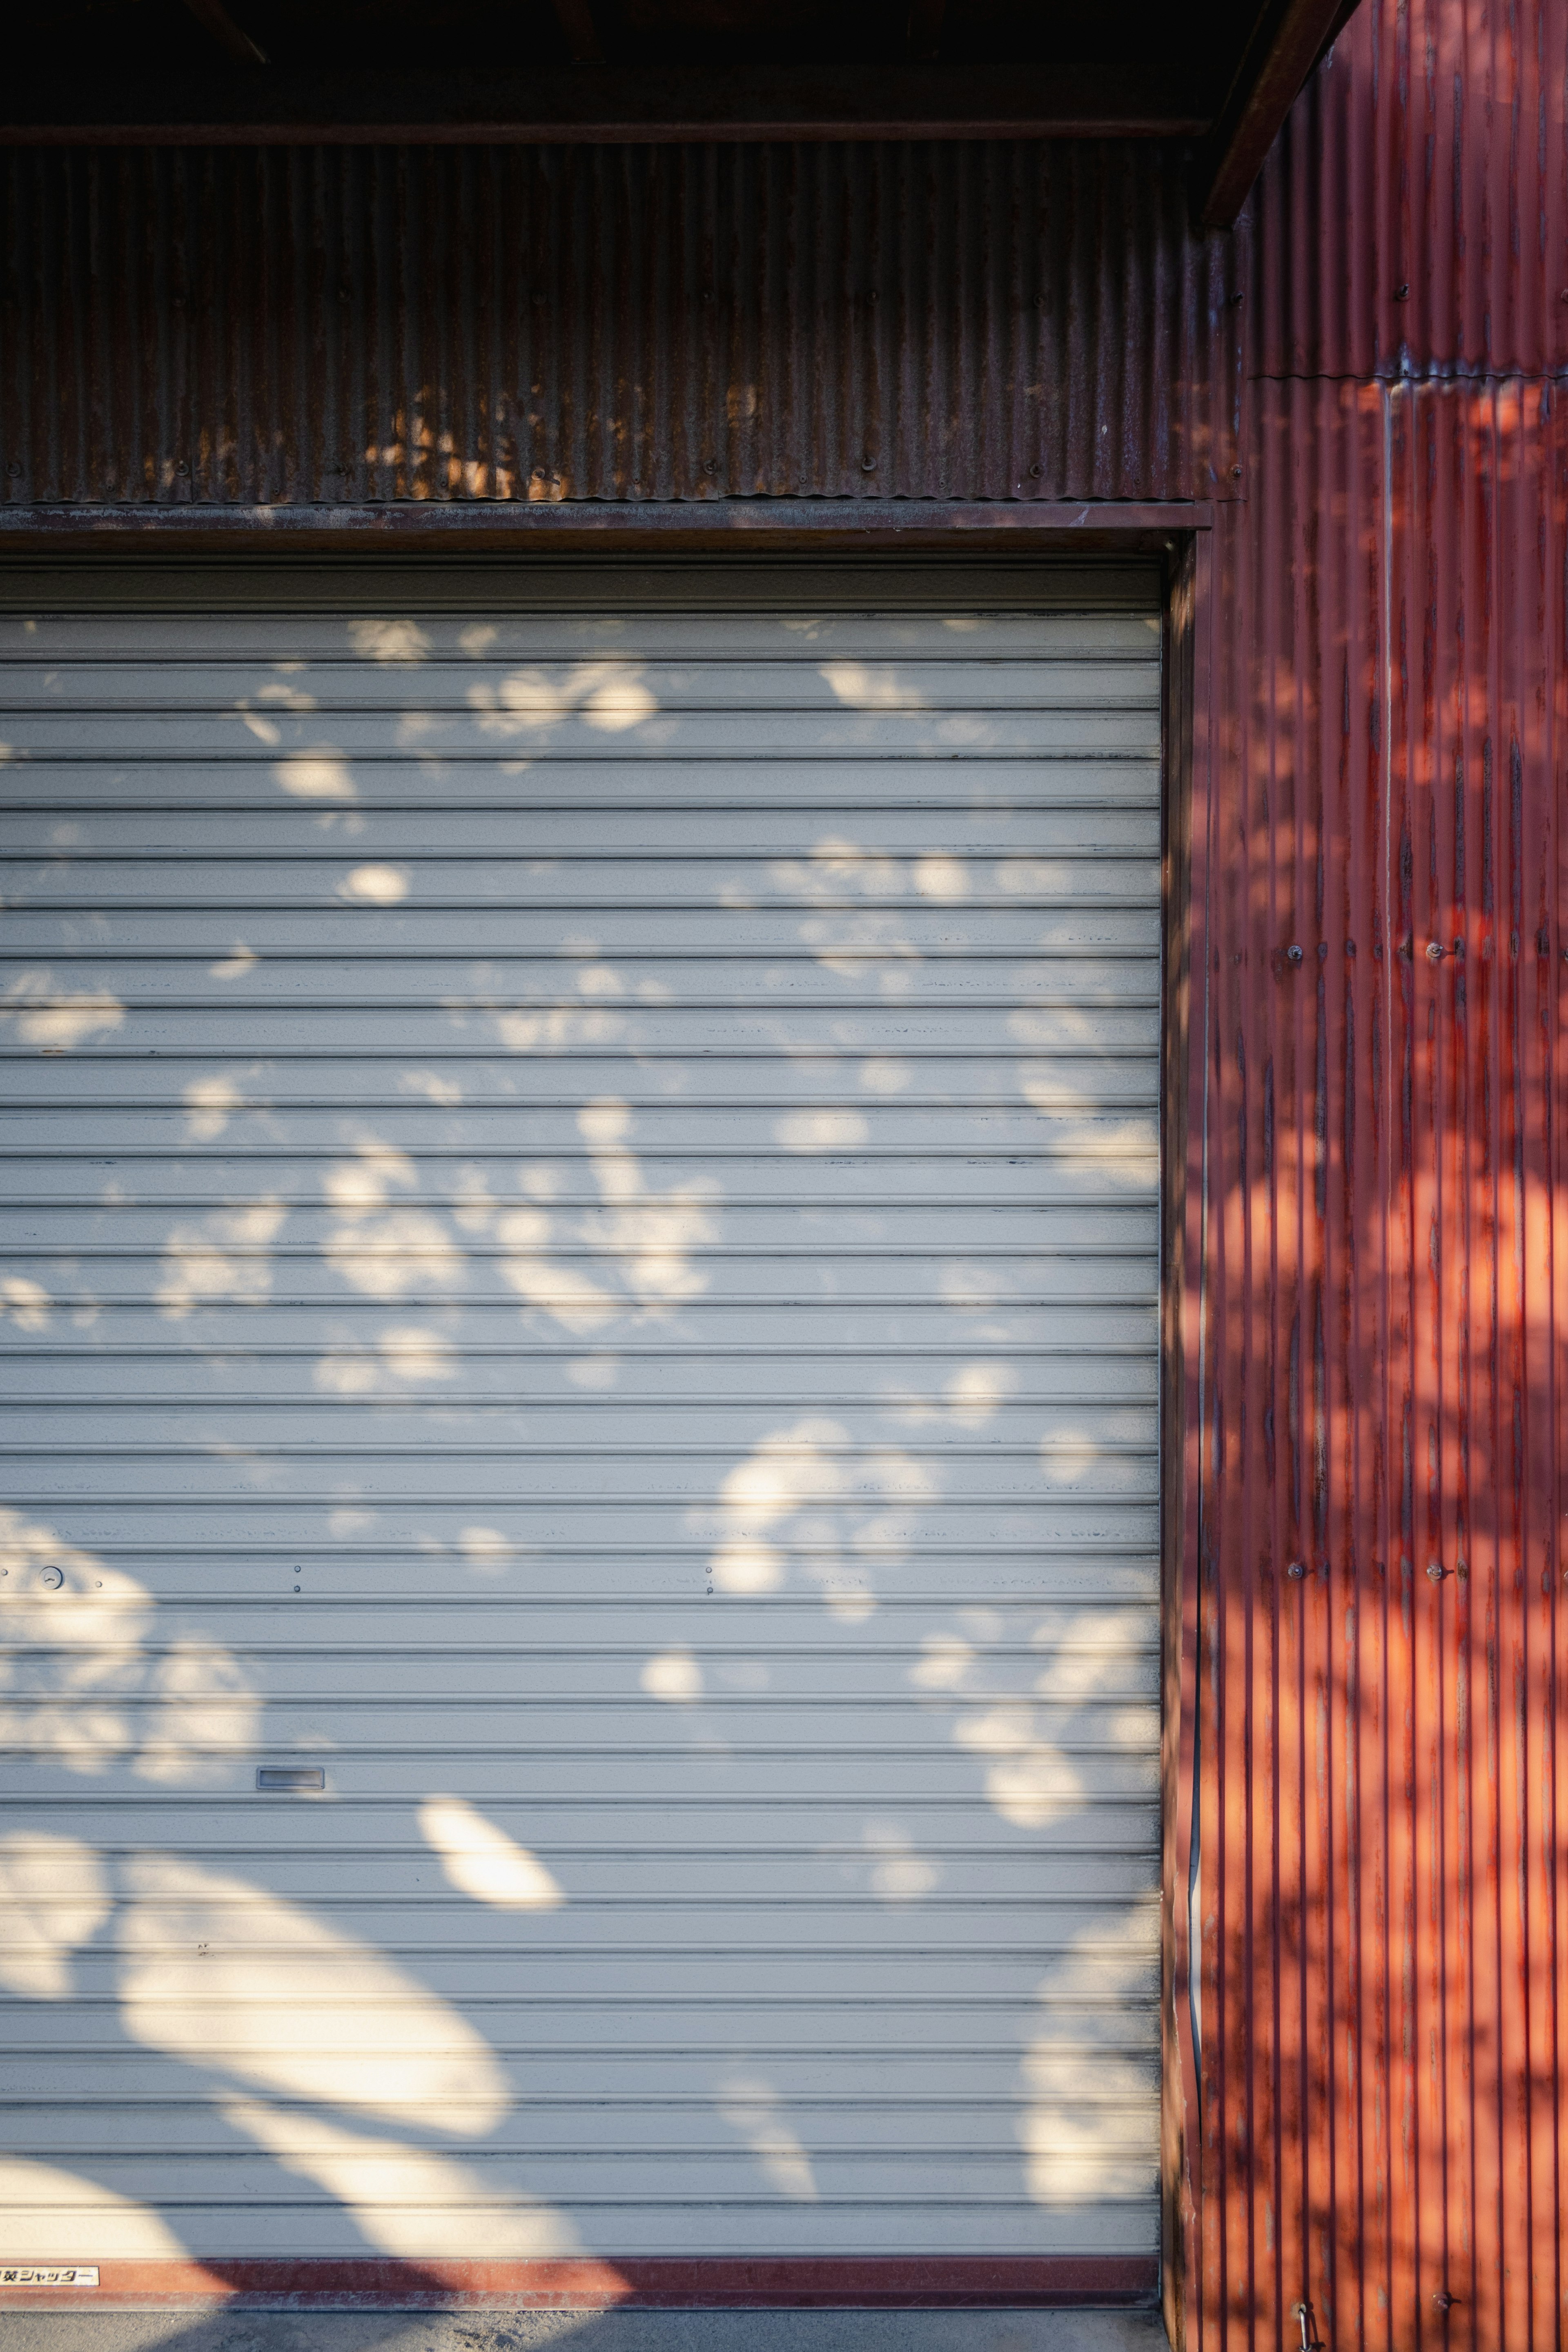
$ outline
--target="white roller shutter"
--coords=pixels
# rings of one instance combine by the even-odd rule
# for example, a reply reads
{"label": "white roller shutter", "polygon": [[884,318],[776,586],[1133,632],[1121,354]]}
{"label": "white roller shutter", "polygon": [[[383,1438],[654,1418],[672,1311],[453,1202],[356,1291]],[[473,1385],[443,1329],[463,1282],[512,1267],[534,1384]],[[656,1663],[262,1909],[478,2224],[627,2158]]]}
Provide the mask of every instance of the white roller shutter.
{"label": "white roller shutter", "polygon": [[[1159,626],[1153,575],[1130,568],[685,563],[36,573],[0,591],[4,898],[6,1780],[5,1874],[12,2260],[154,2253],[1153,2253],[1157,2244]],[[258,1770],[321,1772],[321,1793],[263,1790]]]}

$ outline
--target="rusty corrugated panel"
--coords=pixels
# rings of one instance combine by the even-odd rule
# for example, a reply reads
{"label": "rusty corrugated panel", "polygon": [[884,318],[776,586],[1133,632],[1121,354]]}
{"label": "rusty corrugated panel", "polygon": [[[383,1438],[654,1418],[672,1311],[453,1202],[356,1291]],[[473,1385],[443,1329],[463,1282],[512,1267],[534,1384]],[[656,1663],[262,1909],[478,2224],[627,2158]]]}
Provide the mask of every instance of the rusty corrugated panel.
{"label": "rusty corrugated panel", "polygon": [[10,502],[260,503],[793,497],[1027,499],[1233,497],[1240,367],[1233,239],[1192,233],[1180,175],[1152,144],[934,143],[889,145],[40,152],[5,155],[0,425]]}
{"label": "rusty corrugated panel", "polygon": [[1562,1538],[1568,1381],[1563,1148],[1568,517],[1568,5],[1513,11],[1496,0],[1368,0],[1299,103],[1255,195],[1247,507],[1219,516],[1213,701],[1217,796],[1203,856],[1212,926],[1198,1074],[1207,1097],[1200,1673],[1204,2053],[1201,2340],[1213,2348],[1299,2341],[1299,2299],[1332,2352],[1500,2352],[1568,2338],[1563,2016],[1568,1637]]}
{"label": "rusty corrugated panel", "polygon": [[1251,619],[1216,642],[1221,803],[1207,854],[1214,921],[1209,968],[1208,1402],[1204,1454],[1205,2339],[1213,2346],[1292,2341],[1301,2296],[1333,2349],[1559,2346],[1563,2324],[1562,1941],[1564,1905],[1563,1479],[1562,1000],[1568,845],[1563,802],[1567,433],[1555,388],[1539,381],[1473,384],[1287,383],[1257,389],[1249,502],[1221,521],[1222,609]]}
{"label": "rusty corrugated panel", "polygon": [[1568,13],[1556,5],[1483,7],[1474,0],[1364,0],[1296,106],[1249,204],[1257,225],[1256,365],[1265,375],[1442,377],[1568,370]]}

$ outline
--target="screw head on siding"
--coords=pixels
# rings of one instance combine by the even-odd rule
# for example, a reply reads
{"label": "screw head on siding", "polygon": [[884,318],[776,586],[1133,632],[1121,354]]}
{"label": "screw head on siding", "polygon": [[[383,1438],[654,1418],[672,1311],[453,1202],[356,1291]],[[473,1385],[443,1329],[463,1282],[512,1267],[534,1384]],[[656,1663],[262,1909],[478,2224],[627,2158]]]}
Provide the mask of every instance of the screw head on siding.
{"label": "screw head on siding", "polygon": [[1439,1583],[1449,1572],[1440,1562],[1435,1560],[1428,1563],[1426,1572],[1429,1580]]}
{"label": "screw head on siding", "polygon": [[1287,1577],[1293,1580],[1300,1580],[1305,1578],[1307,1572],[1305,1563],[1298,1559],[1289,1563],[1286,1570]]}
{"label": "screw head on siding", "polygon": [[1303,950],[1300,944],[1292,943],[1286,949],[1286,961],[1293,965],[1300,965],[1303,961]]}

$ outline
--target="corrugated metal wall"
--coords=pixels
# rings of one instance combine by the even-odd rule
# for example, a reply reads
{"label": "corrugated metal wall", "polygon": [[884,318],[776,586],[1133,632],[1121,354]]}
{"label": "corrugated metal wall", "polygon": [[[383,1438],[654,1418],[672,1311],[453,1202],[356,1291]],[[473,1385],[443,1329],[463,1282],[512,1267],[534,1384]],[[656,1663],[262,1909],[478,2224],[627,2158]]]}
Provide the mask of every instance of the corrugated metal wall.
{"label": "corrugated metal wall", "polygon": [[105,500],[174,505],[749,498],[1160,499],[1235,495],[1241,339],[1232,240],[1191,232],[1180,176],[1151,144],[928,143],[907,145],[17,152],[0,159],[0,505]]}
{"label": "corrugated metal wall", "polygon": [[1564,111],[1568,10],[1428,0],[1365,7],[1296,111],[1256,197],[1247,503],[1217,521],[1214,825],[1199,850],[1209,896],[1200,1067],[1208,1099],[1202,1513],[1203,2342],[1213,2347],[1296,2341],[1299,2297],[1332,2347],[1547,2347],[1564,2340],[1563,2040],[1564,1601],[1562,1549],[1565,1313],[1562,1194],[1565,486],[1568,337]]}
{"label": "corrugated metal wall", "polygon": [[[1237,238],[1194,244],[1153,188],[1170,159],[1117,150],[559,157],[13,158],[5,378],[9,500],[788,494],[1145,498],[1218,494],[1213,670],[1204,686],[1218,793],[1196,849],[1194,1161],[1205,1185],[1193,1391],[1200,1402],[1201,2260],[1186,2314],[1206,2352],[1295,2339],[1298,2296],[1333,2347],[1541,2347],[1568,2335],[1563,2231],[1564,1654],[1561,1463],[1568,1459],[1567,1279],[1560,1228],[1568,537],[1568,6],[1563,0],[1368,0],[1296,109]],[[469,234],[463,190],[532,173],[524,254],[626,280],[613,317],[498,236]],[[337,305],[367,305],[354,383],[331,394]],[[404,218],[423,257],[460,246],[461,303],[392,249]],[[89,257],[115,229],[124,265],[76,269],[79,304],[59,299],[63,242]],[[527,427],[486,407],[482,388],[522,388]],[[635,189],[664,236],[626,240]],[[715,191],[709,213],[682,211],[676,183]],[[260,237],[258,189],[290,236]],[[674,223],[724,222],[693,250]]]}
{"label": "corrugated metal wall", "polygon": [[1563,1768],[1553,1737],[1563,1665],[1558,1524],[1563,1270],[1552,1253],[1559,1186],[1564,434],[1551,385],[1540,381],[1479,385],[1281,384],[1258,391],[1253,505],[1225,545],[1225,603],[1257,615],[1252,633],[1220,644],[1221,802],[1208,847],[1208,1261],[1202,1647],[1205,2336],[1229,2345],[1288,2326],[1304,2294],[1332,2346],[1558,2344],[1562,2249],[1560,2027]]}

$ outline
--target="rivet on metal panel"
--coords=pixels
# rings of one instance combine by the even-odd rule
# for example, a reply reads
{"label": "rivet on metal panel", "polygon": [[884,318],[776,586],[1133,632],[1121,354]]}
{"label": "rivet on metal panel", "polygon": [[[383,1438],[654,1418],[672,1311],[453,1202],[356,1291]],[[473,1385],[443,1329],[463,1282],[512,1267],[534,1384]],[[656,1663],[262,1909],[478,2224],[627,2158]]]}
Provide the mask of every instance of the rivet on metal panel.
{"label": "rivet on metal panel", "polygon": [[1409,296],[1409,286],[1406,281],[1396,287],[1394,293],[1394,299],[1397,301],[1405,301]]}
{"label": "rivet on metal panel", "polygon": [[1436,1582],[1441,1581],[1449,1572],[1442,1564],[1436,1561],[1428,1562],[1426,1572],[1428,1579]]}
{"label": "rivet on metal panel", "polygon": [[1428,960],[1435,961],[1442,959],[1447,951],[1439,941],[1432,940],[1427,943],[1426,952]]}
{"label": "rivet on metal panel", "polygon": [[1432,2300],[1435,2307],[1440,2312],[1446,2314],[1453,2307],[1455,2299],[1451,2294],[1445,2290],[1441,2290],[1434,2294]]}
{"label": "rivet on metal panel", "polygon": [[39,1581],[47,1590],[59,1590],[65,1581],[63,1572],[58,1566],[48,1566],[42,1570]]}
{"label": "rivet on metal panel", "polygon": [[1303,949],[1298,944],[1292,943],[1286,950],[1286,960],[1293,965],[1300,965],[1303,960]]}
{"label": "rivet on metal panel", "polygon": [[1241,479],[1243,475],[1243,468],[1241,465],[1236,464],[1230,467],[1231,478],[1237,480]]}
{"label": "rivet on metal panel", "polygon": [[1305,1563],[1300,1560],[1294,1560],[1288,1564],[1286,1571],[1287,1577],[1294,1580],[1303,1580],[1307,1572]]}

